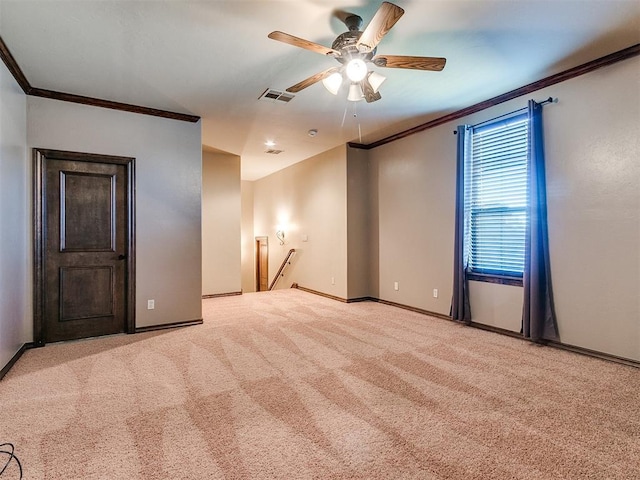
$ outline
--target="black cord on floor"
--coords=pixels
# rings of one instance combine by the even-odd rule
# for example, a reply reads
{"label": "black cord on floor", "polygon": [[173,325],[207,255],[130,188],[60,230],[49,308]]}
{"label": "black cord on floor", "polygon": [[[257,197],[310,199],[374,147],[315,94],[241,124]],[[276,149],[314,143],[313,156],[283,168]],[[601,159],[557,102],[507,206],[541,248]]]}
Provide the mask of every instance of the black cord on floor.
{"label": "black cord on floor", "polygon": [[18,466],[19,470],[19,480],[22,480],[23,476],[22,466],[18,458],[14,453],[15,449],[13,444],[9,443],[0,444],[0,453],[9,456],[5,464],[0,472],[0,477],[4,474],[13,459]]}

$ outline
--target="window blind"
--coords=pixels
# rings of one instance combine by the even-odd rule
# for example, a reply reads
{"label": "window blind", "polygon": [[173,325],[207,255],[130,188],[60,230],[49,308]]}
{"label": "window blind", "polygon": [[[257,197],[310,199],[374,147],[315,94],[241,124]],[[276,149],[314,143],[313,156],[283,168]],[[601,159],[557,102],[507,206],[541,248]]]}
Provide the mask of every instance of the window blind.
{"label": "window blind", "polygon": [[473,128],[471,138],[471,151],[467,158],[467,170],[465,190],[465,209],[467,213],[467,248],[470,272],[510,276],[521,276],[524,269],[524,260],[527,205],[527,158],[528,136],[528,115],[524,113]]}

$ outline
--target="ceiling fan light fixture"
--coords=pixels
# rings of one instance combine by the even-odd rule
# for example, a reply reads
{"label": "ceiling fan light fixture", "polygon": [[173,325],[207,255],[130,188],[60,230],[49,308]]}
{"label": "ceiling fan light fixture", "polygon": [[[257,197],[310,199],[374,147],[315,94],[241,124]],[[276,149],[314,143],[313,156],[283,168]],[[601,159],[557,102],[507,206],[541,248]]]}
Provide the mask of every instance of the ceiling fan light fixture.
{"label": "ceiling fan light fixture", "polygon": [[369,84],[370,84],[372,88],[374,93],[377,93],[381,85],[386,79],[386,77],[376,72],[372,71],[369,75],[368,78]]}
{"label": "ceiling fan light fixture", "polygon": [[352,83],[349,88],[349,91],[347,99],[349,101],[354,101],[352,102],[360,101],[364,99],[364,94],[361,85],[358,83]]}
{"label": "ceiling fan light fixture", "polygon": [[356,58],[349,61],[346,67],[346,73],[348,78],[353,82],[358,82],[364,79],[368,72],[367,65],[362,59]]}
{"label": "ceiling fan light fixture", "polygon": [[338,95],[337,94],[342,84],[343,79],[342,75],[338,72],[334,72],[333,74],[322,80],[323,85],[328,91],[334,95]]}
{"label": "ceiling fan light fixture", "polygon": [[312,85],[321,81],[330,93],[337,95],[340,89],[347,89],[341,85],[347,81],[349,101],[359,101],[363,99],[368,103],[376,102],[381,99],[380,86],[386,80],[384,76],[369,70],[369,63],[381,68],[385,67],[403,69],[440,71],[445,67],[446,59],[441,57],[431,57],[377,54],[378,44],[405,12],[402,8],[388,1],[384,1],[377,10],[368,25],[361,32],[362,18],[357,15],[344,12],[335,12],[337,17],[346,25],[349,31],[338,36],[333,42],[331,48],[279,31],[270,32],[268,38],[326,56],[331,56],[343,66],[327,69],[311,76],[285,90],[290,93],[296,93]]}

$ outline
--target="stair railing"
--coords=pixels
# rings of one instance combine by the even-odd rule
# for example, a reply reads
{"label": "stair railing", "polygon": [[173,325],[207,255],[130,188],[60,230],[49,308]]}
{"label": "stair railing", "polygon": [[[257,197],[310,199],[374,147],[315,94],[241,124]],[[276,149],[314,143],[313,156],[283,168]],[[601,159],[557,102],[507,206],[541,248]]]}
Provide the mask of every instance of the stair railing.
{"label": "stair railing", "polygon": [[276,275],[270,285],[268,290],[273,290],[279,279],[284,276],[284,271],[287,265],[291,265],[291,259],[295,253],[295,249],[290,249],[287,255],[283,261]]}

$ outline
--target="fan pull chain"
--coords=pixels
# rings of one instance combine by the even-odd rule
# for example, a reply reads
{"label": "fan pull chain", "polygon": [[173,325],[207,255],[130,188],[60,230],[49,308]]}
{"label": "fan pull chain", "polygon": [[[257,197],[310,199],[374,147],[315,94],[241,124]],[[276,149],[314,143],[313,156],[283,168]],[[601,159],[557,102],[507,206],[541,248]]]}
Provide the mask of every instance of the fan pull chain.
{"label": "fan pull chain", "polygon": [[[349,106],[349,103],[353,103],[353,117],[354,119],[358,119],[357,107],[357,102],[347,102],[344,110],[342,122],[341,124],[341,128],[343,128],[345,124],[347,111]],[[362,143],[362,139],[361,126],[360,122],[358,120],[358,133],[359,143]]]}
{"label": "fan pull chain", "polygon": [[[359,119],[358,122],[358,133],[359,143],[363,143],[362,142],[361,125],[359,121]],[[357,102],[353,102],[354,108],[354,110],[353,115],[354,119],[358,119],[358,117],[357,108]]]}

